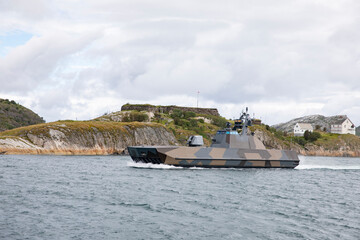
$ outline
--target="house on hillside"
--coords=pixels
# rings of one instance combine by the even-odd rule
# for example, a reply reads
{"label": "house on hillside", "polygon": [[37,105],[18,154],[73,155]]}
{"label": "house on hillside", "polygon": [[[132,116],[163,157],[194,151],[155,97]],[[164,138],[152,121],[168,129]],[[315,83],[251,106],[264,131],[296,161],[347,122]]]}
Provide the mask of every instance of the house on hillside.
{"label": "house on hillside", "polygon": [[296,125],[294,127],[294,136],[303,136],[306,130],[311,131],[309,132],[313,132],[313,128],[311,124],[307,123],[296,123]]}
{"label": "house on hillside", "polygon": [[341,134],[351,134],[355,135],[355,126],[351,121],[346,115],[337,115],[339,116],[335,116],[334,120],[332,121],[330,126],[331,126],[330,132],[332,133]]}

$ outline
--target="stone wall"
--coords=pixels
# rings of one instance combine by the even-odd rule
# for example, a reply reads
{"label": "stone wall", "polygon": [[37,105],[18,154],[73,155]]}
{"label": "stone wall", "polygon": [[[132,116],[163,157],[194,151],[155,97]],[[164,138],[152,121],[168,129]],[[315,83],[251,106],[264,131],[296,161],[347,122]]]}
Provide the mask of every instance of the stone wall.
{"label": "stone wall", "polygon": [[187,107],[173,106],[175,105],[167,106],[157,106],[146,104],[126,104],[122,106],[121,111],[127,111],[131,110],[144,111],[156,113],[156,112],[161,113],[171,113],[174,109],[178,109],[182,111],[189,111],[194,112],[198,114],[205,114],[217,116],[220,116],[217,109],[215,108],[201,108]]}

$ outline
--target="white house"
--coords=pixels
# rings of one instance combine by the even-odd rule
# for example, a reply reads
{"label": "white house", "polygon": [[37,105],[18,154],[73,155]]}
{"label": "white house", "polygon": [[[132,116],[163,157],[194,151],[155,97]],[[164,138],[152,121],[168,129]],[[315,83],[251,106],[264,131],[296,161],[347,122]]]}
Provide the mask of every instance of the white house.
{"label": "white house", "polygon": [[336,116],[334,120],[331,123],[331,127],[330,131],[331,133],[344,134],[351,134],[355,135],[355,126],[351,121],[346,115],[338,115],[340,116]]}
{"label": "white house", "polygon": [[307,123],[296,123],[296,125],[294,127],[294,136],[303,136],[305,131],[307,130],[311,132],[313,132],[313,128],[311,124]]}

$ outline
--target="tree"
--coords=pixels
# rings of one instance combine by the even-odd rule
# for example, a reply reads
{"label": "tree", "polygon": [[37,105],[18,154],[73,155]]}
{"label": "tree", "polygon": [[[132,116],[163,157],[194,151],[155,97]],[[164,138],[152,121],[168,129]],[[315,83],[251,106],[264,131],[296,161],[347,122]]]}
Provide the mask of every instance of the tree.
{"label": "tree", "polygon": [[304,133],[304,139],[307,141],[309,141],[311,133],[309,130],[306,130]]}

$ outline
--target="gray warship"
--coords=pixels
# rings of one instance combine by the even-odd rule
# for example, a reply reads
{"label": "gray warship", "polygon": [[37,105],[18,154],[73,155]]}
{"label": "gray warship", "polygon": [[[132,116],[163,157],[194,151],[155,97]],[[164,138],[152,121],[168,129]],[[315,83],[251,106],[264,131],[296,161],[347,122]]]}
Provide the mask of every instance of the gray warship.
{"label": "gray warship", "polygon": [[225,129],[217,131],[210,147],[203,146],[203,140],[202,136],[191,136],[188,141],[188,146],[129,146],[128,151],[134,162],[162,164],[185,167],[220,168],[294,168],[299,165],[299,159],[296,151],[288,150],[266,149],[262,142],[251,134],[248,134],[248,126],[251,126],[251,120],[248,113],[247,107],[245,112],[243,112],[240,118],[235,121],[233,128],[231,128],[229,122]]}

